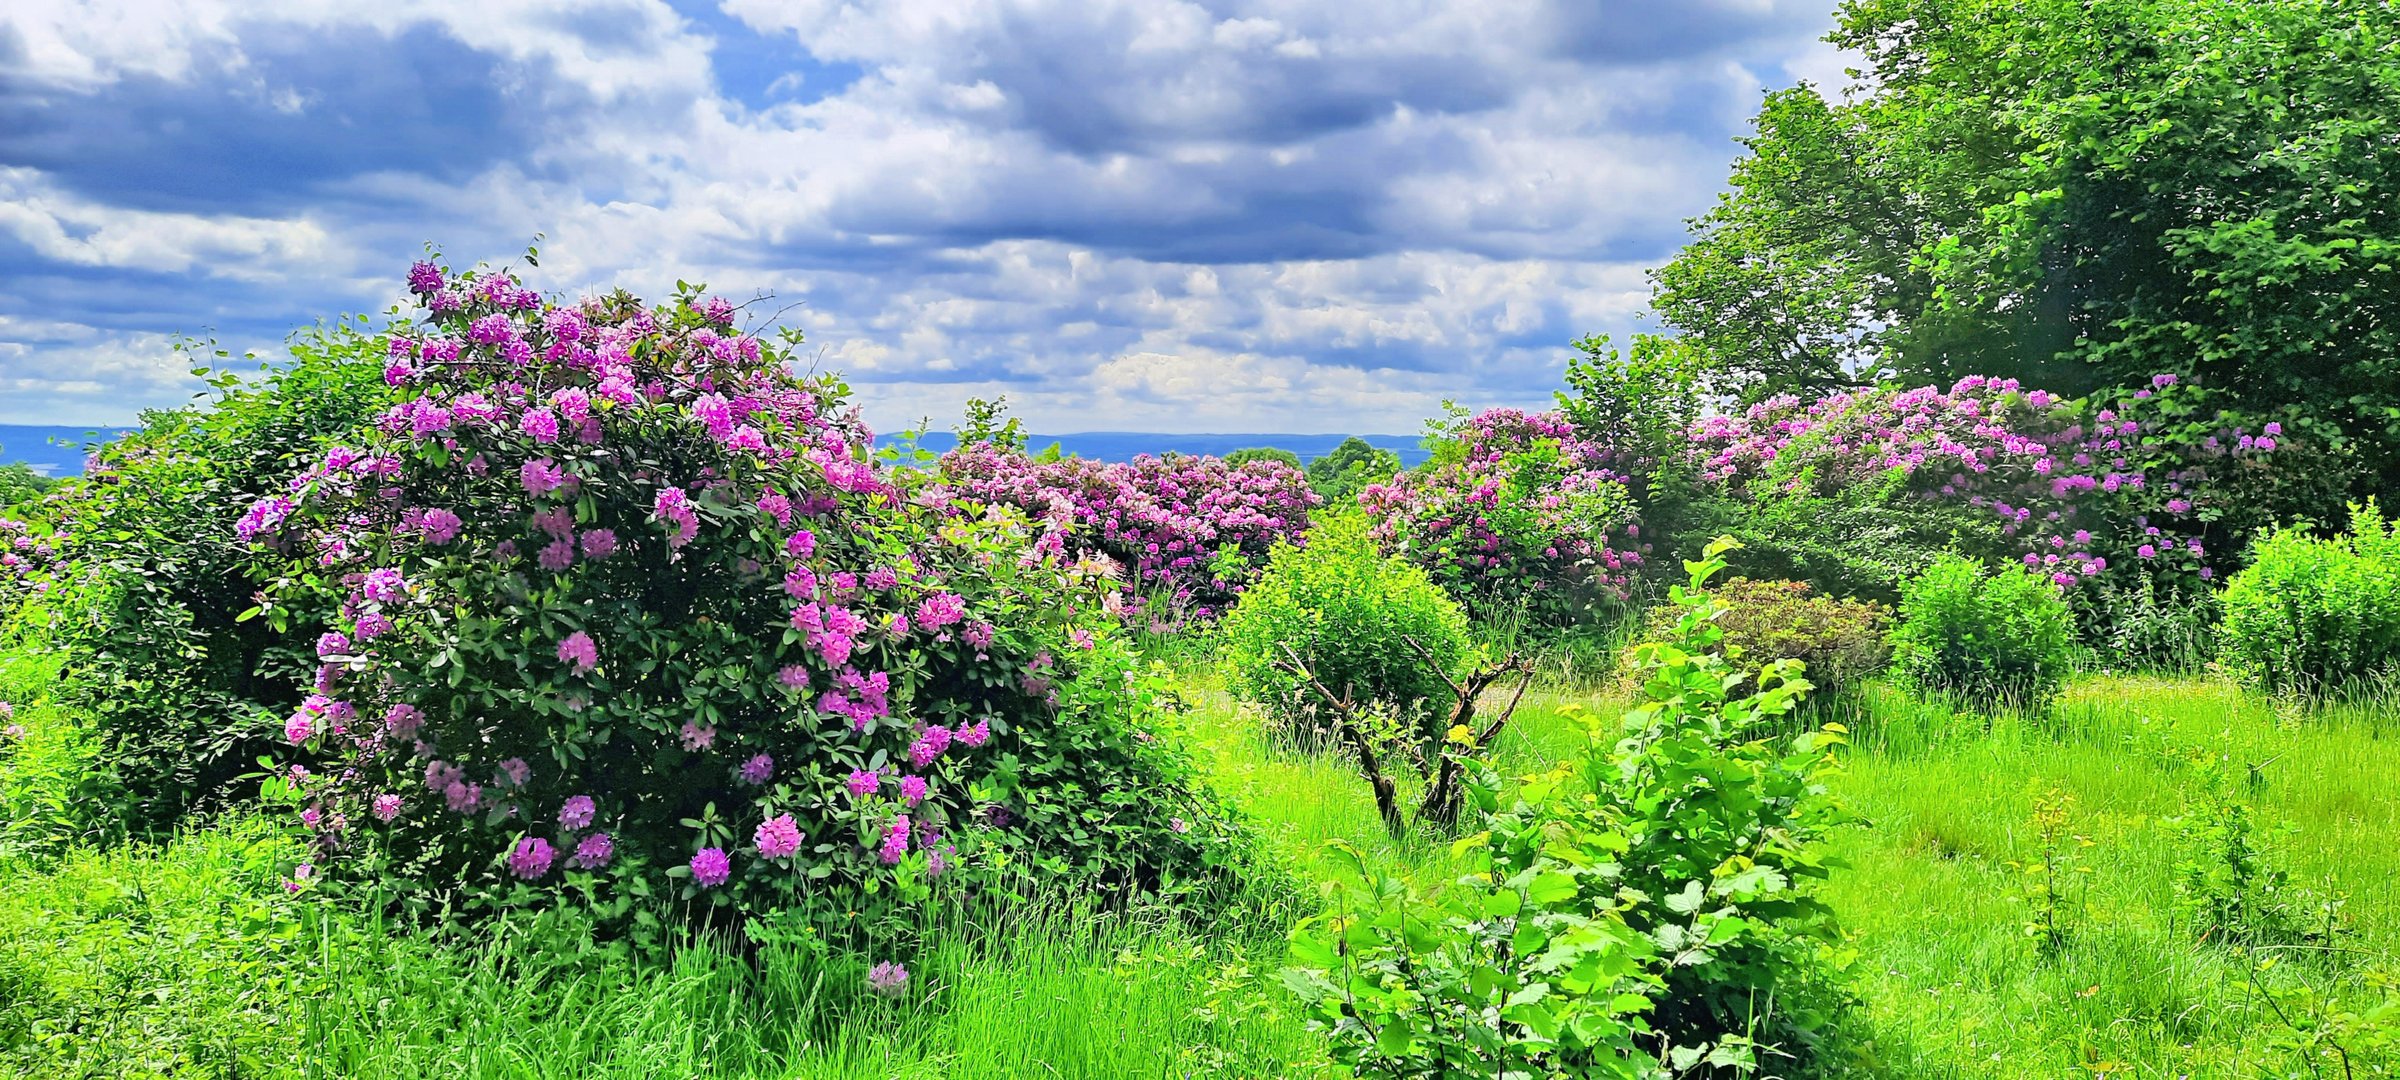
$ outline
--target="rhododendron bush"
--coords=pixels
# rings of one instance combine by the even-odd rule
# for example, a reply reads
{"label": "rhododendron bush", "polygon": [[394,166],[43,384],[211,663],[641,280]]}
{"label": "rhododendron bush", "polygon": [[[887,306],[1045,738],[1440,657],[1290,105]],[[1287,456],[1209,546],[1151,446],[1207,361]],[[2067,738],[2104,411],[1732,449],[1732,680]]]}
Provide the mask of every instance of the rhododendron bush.
{"label": "rhododendron bush", "polygon": [[1645,550],[1626,479],[1642,470],[1604,442],[1588,438],[1560,413],[1495,409],[1461,420],[1425,467],[1367,487],[1359,496],[1382,546],[1422,566],[1477,618],[1520,615],[1538,623],[1559,624],[1624,598]]}
{"label": "rhododendron bush", "polygon": [[795,905],[856,909],[857,885],[908,898],[936,884],[1031,870],[1131,888],[1185,890],[1220,877],[1234,828],[1192,779],[1191,762],[1149,727],[1170,699],[1157,676],[1134,667],[1094,604],[1075,602],[1084,571],[1040,547],[1020,515],[954,513],[938,490],[906,494],[869,453],[869,436],[833,380],[793,377],[778,345],[735,331],[733,305],[688,294],[652,310],[623,294],[556,305],[501,273],[452,274],[420,263],[409,281],[429,317],[391,339],[387,379],[402,392],[369,439],[329,451],[283,495],[258,502],[241,525],[243,536],[306,560],[314,570],[278,585],[275,602],[330,593],[343,615],[314,645],[323,666],[281,733],[301,754],[290,793],[329,863],[379,872],[414,898],[484,908],[571,897],[607,916],[648,920],[659,895],[731,912]]}
{"label": "rhododendron bush", "polygon": [[[944,483],[971,502],[1012,506],[1051,526],[1040,541],[1048,551],[1102,557],[1115,567],[1127,611],[1146,616],[1150,626],[1163,630],[1186,617],[1207,619],[1222,612],[1257,574],[1277,542],[1303,543],[1311,509],[1321,501],[1300,469],[1270,458],[1234,463],[1213,456],[1142,455],[1122,464],[1074,458],[1041,461],[988,441],[965,444],[942,458],[939,471]],[[1166,604],[1167,611],[1144,610],[1156,602]]]}
{"label": "rhododendron bush", "polygon": [[2233,565],[2270,489],[2290,485],[2305,463],[2280,463],[2295,452],[2279,423],[2266,421],[2255,429],[2204,411],[2206,396],[2164,373],[2119,398],[2069,402],[2009,380],[1967,377],[1950,388],[1878,389],[1834,394],[1811,402],[1781,395],[1736,415],[1704,419],[1694,431],[1693,453],[1705,479],[1736,499],[1758,504],[1788,497],[1886,492],[1897,503],[1961,511],[1972,530],[1947,540],[1974,548],[1974,554],[2018,562],[2066,588],[2105,573],[2146,571],[2169,580],[2207,581]]}

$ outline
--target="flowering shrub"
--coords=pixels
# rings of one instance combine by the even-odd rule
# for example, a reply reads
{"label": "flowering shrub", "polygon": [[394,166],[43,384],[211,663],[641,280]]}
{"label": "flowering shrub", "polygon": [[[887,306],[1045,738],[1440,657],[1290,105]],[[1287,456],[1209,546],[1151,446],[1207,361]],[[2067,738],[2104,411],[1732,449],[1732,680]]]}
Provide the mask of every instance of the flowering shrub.
{"label": "flowering shrub", "polygon": [[871,457],[868,434],[831,379],[797,380],[778,347],[733,329],[731,304],[686,293],[654,310],[623,294],[554,305],[502,273],[456,275],[420,263],[409,284],[430,315],[419,329],[392,337],[386,376],[401,396],[360,444],[330,448],[291,490],[252,505],[240,534],[308,563],[275,596],[329,595],[341,618],[316,639],[313,691],[280,725],[300,757],[288,793],[330,864],[378,874],[413,901],[467,911],[562,900],[647,926],[659,896],[724,919],[776,907],[876,914],[861,891],[905,905],[940,881],[992,882],[1007,866],[1133,889],[1185,890],[1217,881],[1230,856],[1233,825],[1193,781],[1191,762],[1147,725],[1172,703],[1162,675],[1136,668],[1116,638],[1067,599],[1079,572],[1037,552],[1021,517],[953,513],[934,492],[905,492]]}
{"label": "flowering shrub", "polygon": [[[1808,562],[1839,564],[1848,558],[1886,568],[1861,574],[1859,591],[1884,592],[1924,567],[1953,532],[1977,555],[2021,563],[2064,588],[2116,569],[2199,586],[2231,565],[2264,492],[2308,471],[2306,458],[2277,467],[2273,460],[2293,453],[2280,423],[2268,421],[2254,430],[2206,409],[2207,395],[2168,373],[2113,401],[2069,402],[2005,379],[1967,377],[1949,388],[1841,392],[1807,403],[1787,394],[1694,426],[1693,448],[1704,477],[1737,501],[1761,507],[1797,499],[1802,510],[1757,533],[1768,558],[1789,544],[1786,565],[1822,582],[1841,573]],[[1846,541],[1860,554],[1825,553]]]}
{"label": "flowering shrub", "polygon": [[1169,612],[1148,612],[1154,623],[1186,616],[1206,620],[1223,611],[1256,574],[1277,542],[1303,543],[1310,510],[1319,502],[1300,469],[1269,457],[1238,463],[1203,455],[1140,456],[1124,464],[1076,458],[1041,460],[990,442],[966,443],[941,459],[939,474],[949,491],[975,503],[1012,506],[1052,527],[1042,541],[1050,551],[1104,557],[1118,569],[1124,597],[1138,613],[1148,601],[1165,601]]}
{"label": "flowering shrub", "polygon": [[1956,694],[1979,706],[2039,709],[2055,695],[2072,665],[2074,642],[2073,617],[2052,583],[2019,565],[2004,565],[1995,570],[1962,556],[1947,556],[1906,585],[1899,609],[1900,622],[1891,635],[1895,674],[1922,693]]}
{"label": "flowering shrub", "polygon": [[2298,528],[2281,528],[2259,542],[2253,565],[2234,576],[2223,594],[2222,654],[2228,668],[2245,681],[2271,691],[2312,693],[2350,689],[2365,679],[2400,674],[2400,534],[2372,502],[2353,507],[2348,534],[2319,539]]}
{"label": "flowering shrub", "polygon": [[26,599],[48,591],[58,552],[48,531],[16,518],[0,517],[0,622],[4,622]]}
{"label": "flowering shrub", "polygon": [[[1712,588],[1712,597],[1723,611],[1716,623],[1723,645],[1754,661],[1791,659],[1803,663],[1802,673],[1813,687],[1810,702],[1833,700],[1884,669],[1891,655],[1885,636],[1891,610],[1874,602],[1815,595],[1805,582],[1734,578]],[[1650,610],[1644,641],[1667,640],[1681,620],[1685,607],[1668,603]],[[1628,665],[1628,678],[1638,675],[1638,667]]]}
{"label": "flowering shrub", "polygon": [[1220,660],[1231,692],[1263,706],[1278,732],[1316,745],[1326,736],[1325,704],[1292,666],[1294,659],[1332,692],[1358,706],[1389,709],[1413,726],[1447,714],[1451,676],[1462,675],[1473,660],[1464,614],[1418,567],[1384,556],[1367,534],[1363,518],[1354,513],[1327,516],[1311,533],[1308,547],[1278,546],[1265,571],[1221,624]]}
{"label": "flowering shrub", "polygon": [[1495,409],[1460,420],[1426,467],[1365,488],[1359,496],[1381,545],[1421,566],[1478,620],[1520,616],[1541,624],[1564,624],[1590,612],[1596,605],[1625,599],[1632,574],[1641,565],[1640,531],[1625,484],[1631,464],[1605,444],[1585,438],[1561,414]]}

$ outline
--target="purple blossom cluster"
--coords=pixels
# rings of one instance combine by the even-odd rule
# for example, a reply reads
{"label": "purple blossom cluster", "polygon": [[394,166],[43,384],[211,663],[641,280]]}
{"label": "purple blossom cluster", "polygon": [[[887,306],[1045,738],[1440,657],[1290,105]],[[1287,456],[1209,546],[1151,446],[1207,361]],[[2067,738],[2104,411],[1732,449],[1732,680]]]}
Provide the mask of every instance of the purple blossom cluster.
{"label": "purple blossom cluster", "polygon": [[1538,617],[1570,618],[1590,603],[1622,598],[1646,551],[1627,484],[1627,471],[1635,467],[1605,442],[1584,435],[1561,413],[1495,409],[1469,417],[1452,432],[1451,446],[1428,467],[1366,488],[1359,497],[1380,546],[1417,563],[1471,610],[1485,614],[1517,609]]}
{"label": "purple blossom cluster", "polygon": [[1126,614],[1143,614],[1146,602],[1164,601],[1170,612],[1146,612],[1159,625],[1186,616],[1205,620],[1223,611],[1253,578],[1277,541],[1302,543],[1311,510],[1321,502],[1300,470],[1276,461],[1253,461],[1235,467],[1214,456],[1142,455],[1121,464],[1074,458],[1043,462],[987,442],[963,446],[941,459],[942,498],[1012,506],[1047,526],[1037,545],[1051,552],[1102,558],[1117,576]]}
{"label": "purple blossom cluster", "polygon": [[51,539],[18,520],[0,517],[0,614],[4,614],[26,598],[41,595],[50,589],[52,576],[58,568],[60,556]]}
{"label": "purple blossom cluster", "polygon": [[1787,394],[1753,406],[1742,414],[1704,419],[1691,434],[1694,462],[1705,478],[1738,497],[1759,497],[1779,490],[1827,493],[1898,476],[1914,498],[1965,507],[1990,517],[2007,547],[1996,554],[2043,573],[2063,588],[2130,566],[2213,579],[2236,553],[2211,547],[2206,524],[2223,509],[2220,485],[2234,473],[2268,467],[2268,457],[2286,448],[2280,423],[2268,422],[2255,432],[2235,422],[2191,438],[2189,425],[2155,421],[2182,380],[2163,373],[2112,403],[2070,402],[2011,380],[1969,376],[1949,387],[1845,392],[1805,402]]}

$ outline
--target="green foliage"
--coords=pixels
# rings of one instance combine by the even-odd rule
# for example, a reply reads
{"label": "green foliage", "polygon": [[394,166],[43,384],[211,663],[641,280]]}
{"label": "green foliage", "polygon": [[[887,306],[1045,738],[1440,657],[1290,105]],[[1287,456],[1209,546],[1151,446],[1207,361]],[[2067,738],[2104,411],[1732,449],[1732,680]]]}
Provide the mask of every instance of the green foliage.
{"label": "green foliage", "polygon": [[1333,450],[1309,462],[1305,470],[1311,486],[1329,506],[1352,505],[1368,485],[1389,483],[1403,468],[1399,456],[1393,451],[1376,447],[1355,435],[1347,438]]}
{"label": "green foliage", "polygon": [[33,471],[28,465],[21,463],[0,464],[0,509],[30,501],[38,497],[55,485],[56,481]]}
{"label": "green foliage", "polygon": [[1896,469],[1870,481],[1830,485],[1818,484],[1812,468],[1778,465],[1770,467],[1768,482],[1750,484],[1742,497],[1709,499],[1691,504],[1688,528],[1735,537],[1744,546],[1729,557],[1737,571],[1752,578],[1803,581],[1824,594],[1896,603],[1905,585],[1962,544],[1985,550],[1999,549],[2001,536],[1992,516],[1959,503],[1924,499],[1911,490],[1907,477]]}
{"label": "green foliage", "polygon": [[1360,514],[1322,516],[1307,536],[1305,546],[1277,545],[1265,571],[1222,621],[1220,662],[1230,691],[1262,706],[1280,733],[1318,744],[1333,735],[1329,707],[1291,666],[1295,661],[1338,697],[1360,707],[1385,709],[1416,730],[1446,716],[1451,696],[1449,677],[1463,675],[1473,660],[1464,613],[1418,567],[1379,552]]}
{"label": "green foliage", "polygon": [[1224,460],[1229,465],[1237,467],[1256,461],[1272,461],[1288,465],[1296,469],[1303,466],[1298,455],[1290,450],[1273,447],[1253,447],[1235,450],[1225,455]]}
{"label": "green foliage", "polygon": [[1809,688],[1787,660],[1750,674],[1714,624],[1723,611],[1700,587],[1724,566],[1720,544],[1691,569],[1693,588],[1674,590],[1686,611],[1669,640],[1637,649],[1644,694],[1616,732],[1594,719],[1582,757],[1528,781],[1505,811],[1495,786],[1473,788],[1488,829],[1455,845],[1471,872],[1433,899],[1406,883],[1372,875],[1360,859],[1332,886],[1329,910],[1296,926],[1288,982],[1330,1040],[1329,1052],[1363,1076],[1519,1075],[1626,1077],[1757,1068],[1764,1053],[1807,1055],[1834,1018],[1817,947],[1834,939],[1834,926],[1815,889],[1829,869],[1819,845],[1836,812],[1823,796],[1838,728],[1780,741],[1769,732]]}
{"label": "green foliage", "polygon": [[2065,946],[2083,915],[2091,870],[2082,854],[2095,843],[2086,835],[2071,833],[2075,808],[2074,796],[2061,788],[2036,783],[2030,823],[2037,847],[2033,859],[2008,861],[2007,868],[2023,876],[2022,894],[2030,913],[2023,932],[2043,956],[2053,956]]}
{"label": "green foliage", "polygon": [[[959,445],[964,446],[979,443],[987,443],[1004,450],[1022,453],[1027,449],[1027,436],[1019,419],[1008,415],[1005,394],[989,399],[971,398],[965,403],[963,424],[956,432]],[[1054,453],[1057,446],[1054,442],[1051,449]]]}
{"label": "green foliage", "polygon": [[2188,672],[2200,670],[2217,656],[2223,593],[2213,590],[2174,590],[2144,567],[2129,579],[2101,576],[2071,595],[2082,638],[2111,665],[2121,670]]}
{"label": "green foliage", "polygon": [[2073,617],[2053,584],[2012,563],[1994,571],[1971,559],[1955,556],[1940,559],[1905,587],[1899,606],[1900,621],[1891,634],[1895,673],[1920,693],[1953,695],[1982,708],[2042,708],[2057,694],[2073,663]]}
{"label": "green foliage", "polygon": [[2257,544],[2252,565],[2235,575],[2223,593],[2223,660],[2244,681],[2271,691],[2310,694],[2347,691],[2400,670],[2400,533],[2371,500],[2363,506],[2353,505],[2348,533],[2320,540],[2297,526],[2278,529]]}
{"label": "green foliage", "polygon": [[[1885,638],[1891,610],[1873,602],[1814,594],[1805,582],[1733,578],[1710,590],[1723,611],[1716,623],[1724,645],[1752,661],[1797,660],[1814,689],[1807,700],[1812,704],[1828,703],[1856,689],[1868,678],[1881,672],[1889,662],[1891,649]],[[1647,617],[1647,640],[1666,640],[1673,634],[1684,609],[1671,603],[1651,609]]]}
{"label": "green foliage", "polygon": [[2230,756],[2219,751],[2192,755],[2194,796],[2184,814],[2171,823],[2184,851],[2175,868],[2176,911],[2199,940],[2242,945],[2328,945],[2342,933],[2342,901],[2313,894],[2291,883],[2289,872],[2273,863],[2258,841],[2261,830],[2249,792],[2263,783],[2262,765],[2248,764],[2237,773]]}
{"label": "green foliage", "polygon": [[[1767,95],[1721,204],[1693,223],[1694,241],[1656,274],[1655,309],[1706,354],[1720,381],[1750,398],[1888,378],[1945,382],[1966,373],[2008,376],[2073,396],[2174,371],[2212,396],[2190,435],[2219,429],[2219,410],[2250,424],[2278,418],[2304,441],[2334,449],[2331,492],[2352,479],[2391,493],[2400,452],[2400,294],[2400,167],[2387,147],[2400,127],[2400,37],[2387,5],[2238,0],[1845,0],[1829,40],[1861,58],[1861,85],[1840,103],[1805,85]],[[2278,513],[2322,513],[2339,504],[2286,504]]]}
{"label": "green foliage", "polygon": [[[235,525],[254,500],[283,492],[288,480],[328,444],[368,424],[390,397],[382,377],[383,337],[361,321],[304,331],[290,342],[290,360],[251,378],[220,370],[209,377],[218,394],[207,407],[145,413],[141,428],[102,449],[85,476],[60,485],[46,511],[61,560],[59,587],[28,616],[44,627],[65,658],[58,700],[86,725],[98,756],[85,809],[137,830],[163,829],[220,791],[272,745],[273,714],[299,698],[294,688],[314,659],[263,624],[238,620],[284,558],[254,550],[236,538]],[[313,636],[319,612],[290,611],[291,623]]]}

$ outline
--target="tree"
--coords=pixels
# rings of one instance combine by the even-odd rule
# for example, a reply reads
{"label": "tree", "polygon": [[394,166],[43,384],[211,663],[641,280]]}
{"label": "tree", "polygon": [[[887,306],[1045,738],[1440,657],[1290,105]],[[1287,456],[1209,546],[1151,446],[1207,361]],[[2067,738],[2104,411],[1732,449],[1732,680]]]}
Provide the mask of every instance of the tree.
{"label": "tree", "polygon": [[1255,447],[1235,450],[1225,456],[1226,463],[1237,467],[1255,461],[1274,461],[1283,463],[1295,468],[1301,468],[1301,461],[1297,454],[1287,449],[1271,447]]}
{"label": "tree", "polygon": [[1808,86],[1769,94],[1721,204],[1693,223],[1694,241],[1655,276],[1655,306],[1706,358],[1713,377],[1747,399],[1889,378],[1946,382],[1962,374],[1998,374],[2073,396],[2173,373],[2184,379],[2194,431],[2272,417],[2305,439],[2350,453],[2358,474],[2389,491],[2400,467],[2400,153],[2400,10],[2389,0],[1846,0],[1830,40],[1864,57],[1861,86],[1836,105]]}
{"label": "tree", "polygon": [[51,487],[54,482],[49,478],[33,471],[30,467],[22,463],[0,464],[0,509],[37,498]]}
{"label": "tree", "polygon": [[1306,470],[1311,487],[1330,504],[1347,504],[1355,501],[1357,494],[1369,484],[1388,482],[1403,466],[1397,454],[1391,450],[1375,447],[1356,435],[1347,438],[1333,450],[1309,462]]}

